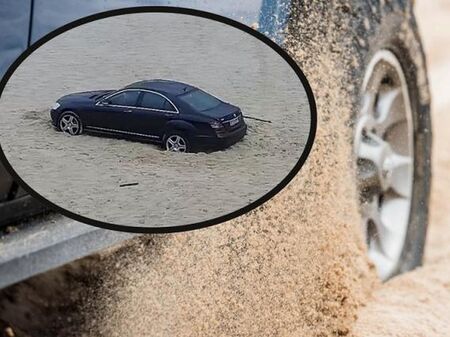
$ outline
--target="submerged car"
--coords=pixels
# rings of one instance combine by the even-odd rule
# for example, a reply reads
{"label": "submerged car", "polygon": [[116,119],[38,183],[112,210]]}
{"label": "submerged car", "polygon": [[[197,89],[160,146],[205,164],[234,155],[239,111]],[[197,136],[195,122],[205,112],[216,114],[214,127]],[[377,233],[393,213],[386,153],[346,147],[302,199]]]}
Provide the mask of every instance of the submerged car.
{"label": "submerged car", "polygon": [[147,140],[161,144],[166,150],[176,152],[189,152],[203,150],[214,150],[228,147],[242,139],[246,135],[247,127],[240,108],[225,102],[216,97],[188,84],[169,80],[146,80],[137,82],[118,90],[87,91],[63,96],[54,104],[51,110],[52,124],[59,130],[70,135],[78,135],[84,132],[113,134],[129,139]]}

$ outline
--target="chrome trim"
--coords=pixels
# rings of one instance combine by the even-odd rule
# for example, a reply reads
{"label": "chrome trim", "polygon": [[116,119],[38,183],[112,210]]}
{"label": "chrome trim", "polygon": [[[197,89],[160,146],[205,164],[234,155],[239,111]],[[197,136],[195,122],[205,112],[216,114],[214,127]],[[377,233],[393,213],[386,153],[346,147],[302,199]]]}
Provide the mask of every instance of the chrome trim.
{"label": "chrome trim", "polygon": [[[240,120],[240,116],[236,116],[238,117],[235,117],[231,119],[227,120],[223,120],[222,123],[229,123],[231,127],[232,126],[239,124]],[[232,123],[236,121],[236,123],[232,124]]]}
{"label": "chrome trim", "polygon": [[162,97],[168,101],[172,105],[175,110],[176,111],[165,110],[155,109],[142,107],[134,106],[124,106],[120,105],[108,104],[107,106],[121,107],[126,108],[142,109],[146,110],[162,112],[167,113],[179,114],[179,111],[175,104],[167,97],[164,95],[158,92],[152,90],[146,89],[131,88],[129,89],[123,89],[115,92],[105,97],[94,105],[98,106],[104,101],[110,98],[111,97],[119,94],[126,91],[142,91],[151,93],[156,94]]}
{"label": "chrome trim", "polygon": [[126,131],[119,130],[106,128],[89,126],[86,126],[85,129],[95,129],[100,130],[113,132],[120,133],[135,135],[140,136],[159,139],[161,137],[154,135],[149,135],[138,133]]}

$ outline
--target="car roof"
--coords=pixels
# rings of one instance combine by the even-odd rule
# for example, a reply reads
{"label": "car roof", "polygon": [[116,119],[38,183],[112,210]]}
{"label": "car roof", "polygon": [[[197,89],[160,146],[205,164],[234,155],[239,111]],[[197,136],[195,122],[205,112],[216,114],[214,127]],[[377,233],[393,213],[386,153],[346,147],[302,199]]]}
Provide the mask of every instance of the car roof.
{"label": "car roof", "polygon": [[129,85],[124,88],[130,89],[128,88],[137,89],[144,89],[151,90],[162,93],[168,94],[172,96],[176,96],[190,91],[197,88],[185,83],[170,80],[157,79],[153,80],[145,80],[136,82]]}

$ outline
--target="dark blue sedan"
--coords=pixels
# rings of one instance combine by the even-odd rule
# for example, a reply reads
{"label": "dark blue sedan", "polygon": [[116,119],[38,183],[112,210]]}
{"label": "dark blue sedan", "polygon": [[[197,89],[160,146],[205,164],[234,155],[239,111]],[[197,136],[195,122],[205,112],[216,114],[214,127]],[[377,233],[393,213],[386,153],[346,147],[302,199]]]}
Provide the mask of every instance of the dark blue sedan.
{"label": "dark blue sedan", "polygon": [[106,90],[75,93],[61,97],[54,105],[51,110],[52,123],[59,130],[67,134],[75,136],[84,132],[116,135],[126,139],[148,140],[160,144],[168,151],[180,152],[209,151],[227,147],[242,139],[246,135],[247,128],[240,108],[225,102],[196,87],[180,82],[165,80],[148,80],[134,83],[119,90]]}

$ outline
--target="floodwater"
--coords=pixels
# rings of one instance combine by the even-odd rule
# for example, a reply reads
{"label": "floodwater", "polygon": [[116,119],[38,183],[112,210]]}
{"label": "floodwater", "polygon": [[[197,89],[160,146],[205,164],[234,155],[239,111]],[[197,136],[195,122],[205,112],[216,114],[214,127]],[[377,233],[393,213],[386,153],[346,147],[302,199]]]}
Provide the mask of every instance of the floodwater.
{"label": "floodwater", "polygon": [[[258,199],[279,184],[297,163],[304,149],[310,131],[310,108],[303,86],[295,73],[285,61],[270,48],[250,35],[216,21],[175,14],[145,13],[104,19],[72,30],[50,41],[27,58],[10,79],[0,101],[0,143],[9,162],[25,182],[37,192],[59,206],[76,213],[93,219],[121,225],[150,227],[183,225],[211,219],[239,209]],[[50,123],[49,108],[59,97],[72,92],[102,89],[117,89],[135,81],[156,78],[171,79],[193,84],[241,108],[244,115],[272,121],[267,123],[247,118],[248,133],[244,139],[227,150],[210,153],[185,154],[167,153],[155,145],[89,135],[70,137],[54,130]],[[122,187],[125,183],[133,186]]]}

